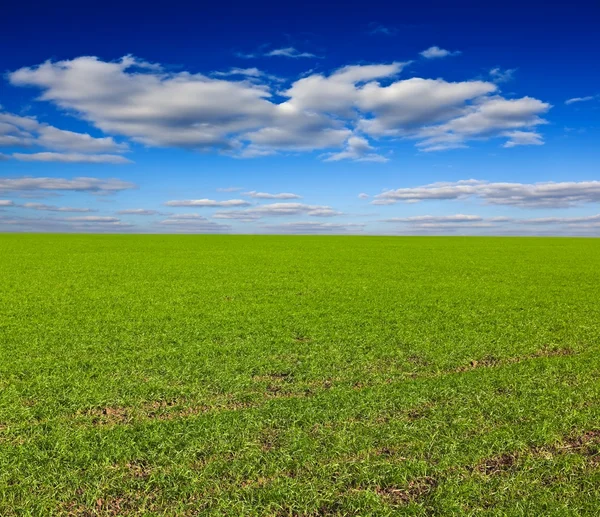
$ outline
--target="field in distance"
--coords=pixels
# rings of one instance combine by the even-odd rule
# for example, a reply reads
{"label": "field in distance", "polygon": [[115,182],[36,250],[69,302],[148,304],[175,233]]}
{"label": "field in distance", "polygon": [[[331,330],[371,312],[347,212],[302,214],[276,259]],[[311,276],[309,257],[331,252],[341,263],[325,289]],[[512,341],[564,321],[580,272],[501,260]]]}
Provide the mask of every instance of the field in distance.
{"label": "field in distance", "polygon": [[550,238],[39,235],[0,235],[0,516],[111,516],[155,515],[184,516],[591,515],[600,515],[600,239]]}

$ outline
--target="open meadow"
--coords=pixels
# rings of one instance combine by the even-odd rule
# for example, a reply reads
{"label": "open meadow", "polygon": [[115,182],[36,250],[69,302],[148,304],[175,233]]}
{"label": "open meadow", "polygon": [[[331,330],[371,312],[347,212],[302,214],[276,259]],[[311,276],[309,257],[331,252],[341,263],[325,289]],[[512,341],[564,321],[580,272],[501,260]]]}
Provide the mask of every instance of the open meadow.
{"label": "open meadow", "polygon": [[184,516],[599,515],[600,502],[600,240],[568,238],[98,235],[0,234],[0,516]]}

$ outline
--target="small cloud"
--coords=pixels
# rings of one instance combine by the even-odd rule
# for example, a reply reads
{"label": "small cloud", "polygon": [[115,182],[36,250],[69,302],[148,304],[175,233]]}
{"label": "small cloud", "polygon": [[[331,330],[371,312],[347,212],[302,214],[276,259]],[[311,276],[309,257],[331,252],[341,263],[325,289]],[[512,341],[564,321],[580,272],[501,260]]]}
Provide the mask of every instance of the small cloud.
{"label": "small cloud", "polygon": [[40,211],[63,212],[79,213],[92,212],[96,212],[97,210],[89,208],[63,207],[62,207],[40,203],[24,203],[21,207]]}
{"label": "small cloud", "polygon": [[490,70],[489,73],[494,83],[503,83],[508,82],[514,79],[514,75],[517,69],[509,69],[503,70],[497,67]]}
{"label": "small cloud", "polygon": [[167,215],[167,214],[160,212],[156,210],[140,209],[126,209],[115,212],[119,215],[138,215],[142,216],[163,215]]}
{"label": "small cloud", "polygon": [[247,201],[238,199],[220,201],[208,199],[199,199],[195,200],[171,200],[164,203],[166,206],[179,207],[238,207],[249,206],[252,204]]}
{"label": "small cloud", "polygon": [[372,35],[376,35],[393,36],[398,33],[398,28],[388,27],[380,24],[374,23],[369,24],[369,29],[368,33]]}
{"label": "small cloud", "polygon": [[219,192],[223,192],[227,193],[239,191],[243,190],[243,187],[228,187],[226,188],[217,188],[216,191]]}
{"label": "small cloud", "polygon": [[450,56],[455,56],[460,54],[460,51],[451,51],[441,48],[437,46],[433,46],[419,53],[421,56],[427,59],[433,59],[442,58]]}
{"label": "small cloud", "polygon": [[542,137],[539,133],[531,131],[509,131],[502,134],[510,139],[502,147],[509,148],[517,146],[532,145],[545,145]]}
{"label": "small cloud", "polygon": [[299,199],[302,197],[293,193],[278,193],[274,194],[270,193],[253,191],[250,191],[243,194],[249,197],[259,199]]}
{"label": "small cloud", "polygon": [[106,223],[110,224],[113,223],[119,223],[120,221],[119,219],[114,217],[96,216],[81,216],[79,217],[69,217],[58,219],[53,219],[56,221],[68,222],[105,224]]}
{"label": "small cloud", "polygon": [[597,97],[595,96],[587,96],[583,97],[579,97],[571,98],[565,101],[565,104],[568,105],[575,104],[573,103],[585,102],[593,100]]}
{"label": "small cloud", "polygon": [[286,80],[277,76],[265,73],[255,67],[249,68],[242,68],[234,67],[225,72],[221,71],[213,72],[212,75],[215,76],[220,77],[241,76],[247,79],[268,79],[274,81],[280,82],[284,82]]}
{"label": "small cloud", "polygon": [[338,161],[348,159],[361,162],[377,162],[384,163],[389,161],[389,159],[376,153],[370,152],[374,149],[365,138],[357,136],[351,136],[347,141],[345,150],[335,153],[331,153],[325,156],[324,161],[329,162]]}
{"label": "small cloud", "polygon": [[289,223],[261,225],[267,230],[277,233],[302,234],[314,234],[323,233],[334,234],[359,232],[363,230],[365,225],[357,223],[345,223],[347,224],[335,223],[307,222],[291,222]]}
{"label": "small cloud", "polygon": [[368,194],[364,193],[360,193],[358,196],[359,199],[367,199],[371,197]]}
{"label": "small cloud", "polygon": [[275,49],[264,54],[265,57],[277,57],[300,58],[318,58],[315,54],[307,52],[301,52],[293,47],[287,47],[285,48]]}

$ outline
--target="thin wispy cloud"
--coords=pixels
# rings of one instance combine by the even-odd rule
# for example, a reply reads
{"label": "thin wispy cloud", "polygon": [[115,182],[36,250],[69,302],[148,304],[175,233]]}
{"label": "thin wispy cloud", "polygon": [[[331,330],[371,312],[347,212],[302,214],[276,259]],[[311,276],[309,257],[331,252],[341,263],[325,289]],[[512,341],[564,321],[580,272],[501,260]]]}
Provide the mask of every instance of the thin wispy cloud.
{"label": "thin wispy cloud", "polygon": [[490,70],[489,74],[493,82],[498,84],[501,83],[505,83],[513,80],[517,69],[502,69],[497,67]]}
{"label": "thin wispy cloud", "polygon": [[472,198],[481,200],[484,204],[511,206],[523,208],[566,208],[591,203],[600,203],[600,181],[568,182],[548,182],[528,184],[524,183],[505,183],[474,180],[462,180],[457,182],[439,182],[417,187],[411,187],[385,191],[377,195],[372,203],[376,205],[386,205],[400,203],[416,203],[426,201],[433,201],[464,200]]}
{"label": "thin wispy cloud", "polygon": [[571,98],[565,101],[566,106],[567,105],[594,100],[597,96],[587,96],[583,97],[577,97]]}
{"label": "thin wispy cloud", "polygon": [[176,207],[241,207],[252,205],[248,201],[239,199],[225,200],[221,201],[208,199],[197,199],[193,200],[173,200],[163,203],[167,206]]}

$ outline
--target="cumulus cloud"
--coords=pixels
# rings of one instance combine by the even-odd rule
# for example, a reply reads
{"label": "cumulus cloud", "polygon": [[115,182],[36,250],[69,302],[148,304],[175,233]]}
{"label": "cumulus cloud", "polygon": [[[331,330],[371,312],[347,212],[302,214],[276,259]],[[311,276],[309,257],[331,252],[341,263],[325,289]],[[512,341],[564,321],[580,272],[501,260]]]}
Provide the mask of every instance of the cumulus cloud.
{"label": "cumulus cloud", "polygon": [[243,194],[252,198],[261,199],[299,199],[302,197],[292,193],[277,193],[273,194],[271,193],[252,191],[250,191]]}
{"label": "cumulus cloud", "polygon": [[389,161],[389,159],[383,156],[373,152],[373,148],[365,138],[357,136],[352,136],[347,141],[345,149],[337,153],[331,153],[325,156],[324,161],[328,162],[344,160],[348,159],[356,161],[385,162]]}
{"label": "cumulus cloud", "polygon": [[70,131],[62,130],[52,126],[41,126],[38,131],[39,135],[36,143],[44,147],[61,151],[76,151],[82,153],[100,153],[123,152],[128,151],[128,145],[121,143],[116,143],[112,137],[94,138],[88,134],[78,133]]}
{"label": "cumulus cloud", "polygon": [[96,138],[86,133],[80,133],[63,130],[47,124],[41,123],[34,117],[24,117],[0,111],[0,145],[24,147],[38,146],[57,151],[68,151],[80,153],[120,153],[128,150],[128,144],[118,143],[111,137]]}
{"label": "cumulus cloud", "polygon": [[423,58],[430,59],[443,58],[445,57],[458,55],[462,52],[458,51],[451,51],[441,48],[437,46],[433,46],[419,53]]}
{"label": "cumulus cloud", "polygon": [[[498,86],[493,82],[469,80],[457,82],[422,78],[398,79],[399,75],[409,63],[401,62],[344,66],[330,73],[311,73],[295,81],[284,91],[274,91],[263,73],[254,68],[234,69],[211,76],[186,72],[168,72],[157,66],[126,55],[118,61],[106,62],[94,57],[84,57],[56,62],[48,61],[38,66],[21,68],[8,76],[13,85],[40,87],[42,94],[40,98],[86,120],[105,133],[124,136],[148,146],[170,146],[203,151],[213,150],[239,157],[265,156],[282,151],[341,150],[327,154],[328,159],[385,160],[378,154],[365,148],[371,145],[364,136],[380,138],[386,137],[415,139],[421,149],[429,151],[466,146],[468,141],[502,137],[508,131],[526,131],[545,122],[540,116],[550,110],[550,105],[534,98],[505,99],[498,94]],[[90,150],[95,147],[122,145],[105,139],[93,142],[84,137],[71,137],[77,144]],[[66,139],[69,135],[51,130],[55,141]],[[277,49],[270,54],[283,55],[291,49]],[[20,124],[32,124],[28,118]],[[5,133],[9,137],[27,137]]]}
{"label": "cumulus cloud", "polygon": [[528,184],[520,183],[497,183],[474,180],[463,180],[456,182],[440,182],[422,186],[389,190],[377,195],[372,203],[378,205],[393,204],[399,202],[413,203],[428,200],[457,200],[471,198],[479,198],[487,204],[496,205],[515,206],[525,208],[564,208],[589,203],[596,203],[600,201],[600,181],[572,182],[552,182]]}
{"label": "cumulus cloud", "polygon": [[597,97],[595,96],[587,96],[583,97],[579,97],[571,98],[565,101],[565,104],[568,105],[575,104],[573,103],[585,102],[593,100]]}
{"label": "cumulus cloud", "polygon": [[125,157],[118,155],[101,154],[99,155],[74,153],[39,152],[41,153],[22,154],[24,153],[13,153],[12,157],[20,161],[52,162],[69,163],[81,163],[128,164],[133,162]]}
{"label": "cumulus cloud", "polygon": [[99,194],[106,194],[119,192],[125,190],[136,188],[135,184],[116,179],[103,179],[88,177],[77,177],[72,179],[41,177],[22,177],[18,178],[0,178],[0,192],[5,191],[66,191],[89,192]]}
{"label": "cumulus cloud", "polygon": [[440,125],[426,127],[420,130],[417,137],[422,139],[417,145],[425,151],[434,151],[465,146],[465,142],[470,139],[485,138],[497,136],[504,136],[509,138],[509,147],[516,145],[541,145],[543,142],[540,136],[532,138],[537,133],[518,131],[524,128],[531,128],[547,122],[539,116],[550,109],[550,105],[533,98],[527,97],[509,100],[496,96],[491,98],[487,98],[465,109],[464,114]]}
{"label": "cumulus cloud", "polygon": [[359,199],[367,199],[371,197],[368,194],[364,193],[360,193],[358,196]]}
{"label": "cumulus cloud", "polygon": [[167,206],[178,207],[239,207],[252,205],[246,200],[236,199],[220,201],[208,199],[198,199],[196,200],[173,200],[163,203]]}
{"label": "cumulus cloud", "polygon": [[212,217],[218,219],[228,219],[244,221],[252,221],[266,217],[277,216],[287,216],[306,215],[314,217],[330,217],[342,214],[334,210],[330,206],[314,205],[310,205],[299,203],[273,203],[242,210],[216,212]]}

